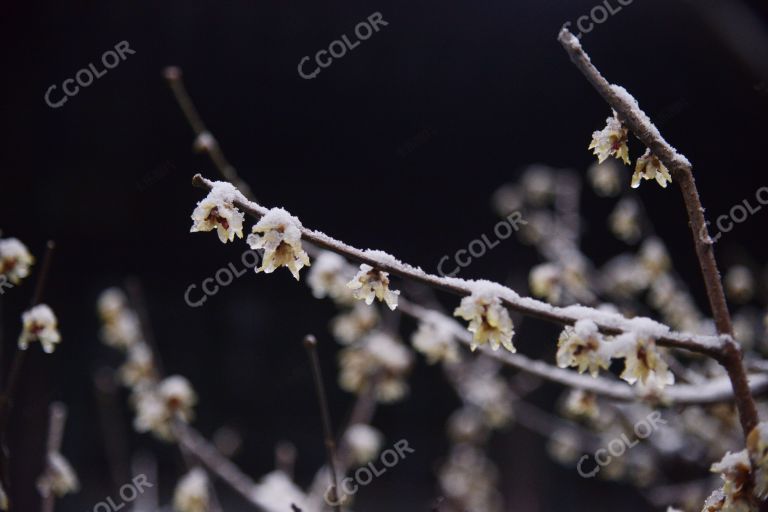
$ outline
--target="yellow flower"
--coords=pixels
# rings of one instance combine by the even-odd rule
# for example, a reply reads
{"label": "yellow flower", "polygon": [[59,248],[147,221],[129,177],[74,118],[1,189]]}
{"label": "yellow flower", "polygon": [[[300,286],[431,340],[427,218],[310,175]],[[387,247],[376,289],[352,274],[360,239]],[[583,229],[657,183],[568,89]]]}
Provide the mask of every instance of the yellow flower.
{"label": "yellow flower", "polygon": [[[722,491],[710,497],[713,503],[707,503],[704,510],[718,510],[733,512],[751,512],[755,509],[750,491],[751,485],[751,467],[747,449],[734,453],[728,452],[720,461],[712,465],[710,470],[715,473],[720,473],[724,482]],[[716,508],[718,504],[722,507]],[[712,508],[707,509],[707,505]]]}
{"label": "yellow flower", "polygon": [[370,305],[374,299],[385,302],[391,310],[395,310],[397,306],[399,291],[389,289],[389,274],[375,269],[369,265],[361,263],[359,272],[355,276],[347,285],[348,288],[352,289],[354,298],[360,300],[364,300],[366,304]]}
{"label": "yellow flower", "polygon": [[21,280],[29,275],[29,269],[34,262],[34,258],[29,252],[25,245],[16,238],[0,239],[0,275],[6,275],[9,281],[14,284],[18,284]]}
{"label": "yellow flower", "polygon": [[153,389],[135,388],[135,402],[137,413],[134,423],[136,430],[140,432],[146,432],[150,431],[162,440],[173,440],[172,422],[175,418],[186,423],[190,421],[194,415],[193,408],[197,401],[196,394],[187,380],[180,376],[171,376],[162,381]]}
{"label": "yellow flower", "polygon": [[56,344],[60,343],[61,337],[57,327],[57,319],[50,307],[44,304],[40,304],[23,313],[22,317],[23,329],[18,341],[19,349],[26,350],[30,342],[39,341],[45,353],[53,353]]}
{"label": "yellow flower", "polygon": [[340,365],[339,380],[341,389],[359,394],[364,392],[369,385],[376,384],[375,393],[378,400],[385,403],[396,401],[405,396],[408,390],[408,385],[404,378],[407,374],[411,367],[413,358],[411,353],[401,342],[382,332],[373,332],[363,340],[343,350],[339,356]]}
{"label": "yellow flower", "polygon": [[558,366],[562,368],[577,367],[580,374],[588,370],[593,377],[597,377],[600,369],[608,369],[610,362],[610,358],[606,356],[602,345],[603,343],[595,323],[589,320],[581,320],[573,327],[566,327],[561,334],[558,341],[558,349],[556,357]]}
{"label": "yellow flower", "polygon": [[604,129],[593,133],[592,140],[589,147],[598,158],[599,163],[604,162],[608,157],[613,156],[625,162],[628,166],[630,163],[628,149],[628,129],[623,126],[615,111],[613,117],[607,118],[607,123]]}
{"label": "yellow flower", "polygon": [[625,368],[620,377],[632,385],[639,380],[644,385],[652,384],[654,387],[662,388],[666,385],[670,385],[674,384],[674,375],[669,371],[668,366],[656,349],[655,341],[648,338],[637,338],[634,343],[629,343],[625,350],[620,353],[625,359]]}
{"label": "yellow flower", "polygon": [[498,297],[485,294],[474,294],[462,299],[460,306],[454,311],[454,315],[469,321],[468,330],[474,334],[471,350],[475,350],[479,346],[490,342],[492,349],[497,350],[501,346],[513,353],[517,351],[511,341],[514,334],[514,326],[507,310],[502,304]]}
{"label": "yellow flower", "polygon": [[[307,253],[303,250],[301,242],[301,222],[282,208],[274,208],[268,211],[252,229],[252,234],[248,236],[247,242],[252,249],[264,249],[262,265],[256,271],[270,273],[282,266],[288,267],[295,279],[299,280],[299,271],[306,266],[310,266],[310,261]],[[262,233],[260,237],[257,233]]]}
{"label": "yellow flower", "polygon": [[173,507],[176,512],[208,512],[210,503],[208,476],[203,469],[197,468],[192,468],[178,483],[174,492]]}
{"label": "yellow flower", "polygon": [[747,438],[747,447],[754,470],[755,489],[755,493],[759,498],[764,499],[768,496],[768,423],[762,422],[757,425],[750,433]]}
{"label": "yellow flower", "polygon": [[189,232],[206,232],[216,229],[221,243],[232,242],[235,237],[243,238],[242,232],[244,216],[234,205],[234,200],[239,194],[236,188],[227,182],[216,182],[206,197],[198,203],[191,217],[194,222]]}
{"label": "yellow flower", "polygon": [[672,179],[668,170],[660,160],[647,149],[645,153],[637,161],[635,171],[633,175],[631,185],[633,189],[639,187],[641,178],[646,180],[655,179],[661,187],[666,188],[667,182],[671,183]]}

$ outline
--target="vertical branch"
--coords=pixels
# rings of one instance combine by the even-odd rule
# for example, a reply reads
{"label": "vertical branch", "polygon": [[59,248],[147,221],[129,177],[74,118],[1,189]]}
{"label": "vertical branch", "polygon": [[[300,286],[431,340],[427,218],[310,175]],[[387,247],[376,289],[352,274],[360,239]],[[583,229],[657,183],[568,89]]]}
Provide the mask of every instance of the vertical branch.
{"label": "vertical branch", "polygon": [[[67,410],[65,405],[59,402],[53,402],[50,407],[49,425],[46,456],[46,467],[45,471],[49,471],[48,466],[48,461],[51,455],[60,452],[67,416]],[[55,494],[50,489],[42,496],[41,512],[53,512],[55,505]]]}
{"label": "vertical branch", "polygon": [[730,336],[716,357],[726,370],[732,383],[741,423],[745,436],[756,426],[759,420],[753,396],[750,391],[739,345],[733,339],[733,328],[714,254],[713,243],[709,235],[703,209],[693,175],[691,163],[665,140],[646,114],[642,112],[636,102],[623,89],[609,83],[592,63],[579,41],[571,32],[563,27],[558,38],[574,65],[580,70],[587,80],[618,115],[621,120],[632,132],[670,171],[674,179],[680,186],[694,240],[695,249],[701,270],[709,302],[718,332]]}
{"label": "vertical branch", "polygon": [[329,410],[323,382],[321,368],[317,352],[317,341],[315,337],[311,335],[307,335],[304,339],[304,345],[307,351],[311,366],[321,413],[324,438],[328,465],[331,476],[332,486],[331,495],[334,505],[334,509],[338,512],[342,511],[338,491],[338,479],[335,460],[335,443],[332,430]]}

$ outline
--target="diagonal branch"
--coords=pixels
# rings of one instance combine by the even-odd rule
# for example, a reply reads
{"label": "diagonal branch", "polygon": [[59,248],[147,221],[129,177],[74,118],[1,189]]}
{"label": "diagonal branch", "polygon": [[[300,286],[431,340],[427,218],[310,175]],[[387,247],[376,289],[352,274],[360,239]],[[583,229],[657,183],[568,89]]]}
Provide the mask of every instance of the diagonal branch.
{"label": "diagonal branch", "polygon": [[722,348],[714,357],[727,369],[736,397],[742,427],[746,436],[756,426],[759,420],[753,397],[750,391],[745,369],[741,361],[742,355],[740,347],[733,339],[733,328],[714,254],[713,243],[709,235],[703,208],[693,176],[691,162],[666,141],[647,115],[641,110],[637,102],[624,88],[609,83],[592,63],[579,41],[571,32],[563,28],[558,39],[576,66],[590,83],[618,115],[621,120],[651,151],[671,172],[675,181],[679,183],[693,234],[695,249],[702,273],[709,302],[718,332],[726,337]]}

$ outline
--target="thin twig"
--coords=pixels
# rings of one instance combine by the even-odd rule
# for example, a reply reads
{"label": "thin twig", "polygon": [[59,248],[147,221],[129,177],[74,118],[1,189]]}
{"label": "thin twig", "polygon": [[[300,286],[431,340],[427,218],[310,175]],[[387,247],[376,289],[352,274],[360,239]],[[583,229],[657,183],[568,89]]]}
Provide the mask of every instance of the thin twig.
{"label": "thin twig", "polygon": [[215,137],[206,127],[186,89],[182,76],[182,69],[172,66],[164,69],[163,74],[182,112],[196,135],[195,148],[207,153],[216,167],[225,179],[236,185],[246,197],[252,198],[253,194],[248,184],[240,178],[235,168],[228,162]]}
{"label": "thin twig", "polygon": [[[45,471],[49,471],[48,464],[51,455],[60,452],[67,415],[67,408],[63,403],[55,402],[50,405],[49,425],[46,455],[46,467]],[[41,512],[53,512],[55,505],[55,493],[50,489],[42,495]]]}
{"label": "thin twig", "polygon": [[717,359],[727,371],[733,387],[742,427],[745,437],[756,426],[759,420],[753,396],[750,391],[746,371],[742,362],[742,350],[733,337],[733,327],[714,253],[713,242],[709,235],[703,208],[693,175],[691,163],[665,140],[651,121],[629,97],[623,89],[609,83],[592,63],[579,41],[571,32],[565,28],[560,32],[559,40],[573,62],[589,82],[618,115],[621,120],[651,151],[670,171],[674,179],[680,186],[694,240],[694,244],[710,305],[718,333],[725,336],[723,347],[711,356]]}
{"label": "thin twig", "polygon": [[317,341],[315,337],[311,335],[307,335],[304,339],[304,345],[307,351],[317,394],[317,398],[321,414],[325,448],[332,483],[331,498],[333,501],[333,508],[338,512],[342,511],[341,502],[338,493],[338,474],[336,470],[335,453],[335,443],[331,424],[330,413],[328,406],[317,349]]}

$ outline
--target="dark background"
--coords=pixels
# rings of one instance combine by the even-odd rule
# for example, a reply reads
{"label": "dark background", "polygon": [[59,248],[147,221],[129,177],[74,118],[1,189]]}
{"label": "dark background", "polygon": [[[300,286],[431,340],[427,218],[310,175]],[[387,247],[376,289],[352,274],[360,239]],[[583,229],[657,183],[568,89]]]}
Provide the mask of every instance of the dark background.
{"label": "dark background", "polygon": [[[12,446],[20,482],[30,483],[41,470],[47,403],[58,398],[71,407],[64,448],[84,483],[81,494],[61,501],[59,510],[88,510],[116,490],[107,469],[91,374],[104,363],[118,364],[115,355],[99,343],[95,300],[101,290],[133,276],[142,282],[166,369],[189,377],[200,396],[197,425],[207,436],[223,424],[240,429],[245,443],[236,461],[252,476],[271,470],[273,445],[284,438],[297,443],[299,480],[305,483],[323,460],[317,409],[300,338],[309,331],[320,337],[335,423],[342,421],[353,399],[335,386],[335,345],[326,328],[335,307],[316,300],[286,272],[243,277],[196,309],[184,304],[184,290],[240,257],[244,244],[221,245],[214,235],[189,235],[191,210],[202,195],[189,184],[194,172],[218,178],[208,159],[191,151],[192,135],[160,74],[165,65],[179,65],[201,114],[231,160],[265,206],[284,206],[307,224],[360,247],[380,248],[433,272],[440,258],[492,228],[497,219],[488,202],[493,191],[533,161],[584,171],[593,160],[586,148],[592,131],[602,127],[609,110],[570,63],[555,39],[560,25],[590,11],[597,1],[369,2],[338,3],[183,0],[170,2],[4,2],[0,22],[0,120],[0,225],[4,236],[18,236],[40,259],[47,238],[59,245],[45,298],[59,316],[64,342],[52,357],[31,350],[14,419]],[[607,78],[628,88],[658,123],[665,137],[693,161],[702,198],[713,219],[765,185],[764,157],[768,100],[766,47],[737,21],[735,33],[724,29],[739,3],[637,0],[581,40]],[[410,401],[381,408],[375,422],[391,441],[407,437],[418,453],[359,496],[359,510],[427,510],[437,493],[433,474],[446,447],[443,422],[458,403],[438,370],[418,363]],[[538,436],[515,427],[492,441],[510,511],[607,510],[620,500],[622,510],[649,510],[622,485],[582,480],[574,470],[551,463]],[[665,192],[650,183],[639,189],[659,232],[671,246],[678,269],[701,299],[701,287],[682,205],[674,188]],[[389,24],[312,80],[302,80],[295,70],[301,58],[324,48],[377,10]],[[124,39],[136,53],[56,110],[42,99],[48,87],[74,75]],[[736,229],[717,248],[722,263],[766,262],[765,216],[757,216]],[[537,261],[530,252],[511,240],[460,274],[504,281]],[[585,250],[600,262],[624,248],[616,241],[605,242],[604,220],[612,205],[585,191]],[[2,297],[2,330],[7,353],[14,346],[19,316],[31,297],[34,277]],[[169,493],[181,466],[173,451],[143,436],[130,436],[129,446],[156,449],[162,465],[162,493]],[[557,331],[529,321],[520,343],[546,336],[553,340]],[[765,38],[765,5],[746,6]],[[535,398],[547,408],[557,395],[555,388]],[[22,510],[34,510],[37,500],[29,487]],[[123,408],[123,424],[130,430],[131,415]]]}

